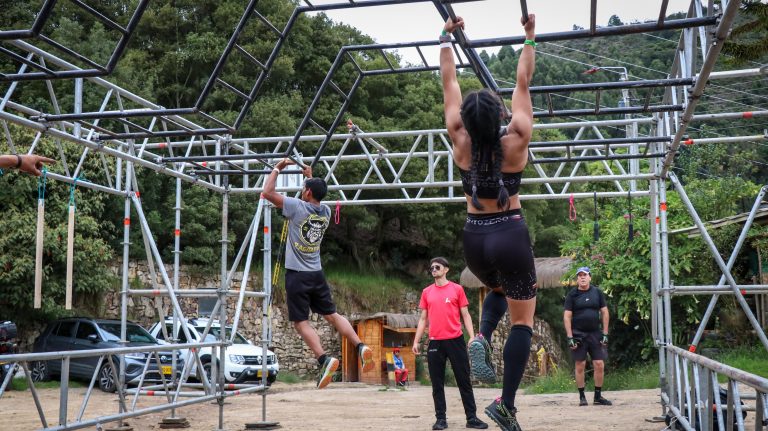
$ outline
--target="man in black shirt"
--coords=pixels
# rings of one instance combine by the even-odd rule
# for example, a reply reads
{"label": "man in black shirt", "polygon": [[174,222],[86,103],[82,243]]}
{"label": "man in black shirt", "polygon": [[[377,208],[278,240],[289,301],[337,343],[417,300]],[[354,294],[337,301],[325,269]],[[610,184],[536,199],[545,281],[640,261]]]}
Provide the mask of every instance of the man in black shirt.
{"label": "man in black shirt", "polygon": [[594,368],[594,382],[595,386],[594,405],[611,405],[610,401],[602,397],[601,392],[604,375],[604,362],[607,357],[609,314],[604,293],[590,284],[591,278],[589,267],[580,267],[577,271],[577,287],[572,289],[566,296],[564,304],[564,324],[572,357],[575,363],[575,376],[580,398],[580,406],[588,405],[584,392],[586,359],[588,352]]}

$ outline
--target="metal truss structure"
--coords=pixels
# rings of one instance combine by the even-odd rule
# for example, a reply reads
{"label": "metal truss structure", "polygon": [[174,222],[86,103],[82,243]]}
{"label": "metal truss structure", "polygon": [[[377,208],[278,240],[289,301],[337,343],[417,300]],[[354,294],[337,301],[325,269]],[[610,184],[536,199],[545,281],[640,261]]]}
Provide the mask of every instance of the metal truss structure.
{"label": "metal truss structure", "polygon": [[[55,11],[55,0],[46,0],[30,29],[0,30],[0,54],[11,60],[18,69],[0,75],[5,90],[0,101],[0,120],[11,153],[34,152],[43,135],[52,137],[59,152],[58,168],[47,177],[81,187],[121,196],[125,199],[121,315],[125,329],[130,295],[167,297],[176,322],[185,319],[179,297],[217,297],[214,314],[237,329],[246,297],[260,299],[262,306],[262,344],[265,355],[271,339],[271,206],[260,199],[247,234],[231,263],[228,254],[228,205],[231,194],[259,194],[274,162],[284,157],[318,168],[327,181],[331,192],[341,205],[403,204],[466,201],[455,179],[451,143],[445,130],[365,132],[349,120],[346,133],[337,133],[356,91],[365,77],[435,71],[440,67],[427,60],[423,50],[437,46],[437,41],[342,46],[292,137],[234,137],[264,85],[298,17],[303,13],[426,2],[433,4],[442,19],[455,16],[454,5],[478,0],[354,0],[325,3],[305,1],[295,9],[281,29],[258,11],[258,0],[249,1],[193,107],[165,108],[103,78],[113,70],[148,2],[139,0],[126,24],[114,22],[81,0],[70,0],[74,6],[119,35],[110,58],[103,65],[44,35],[45,22]],[[765,292],[768,286],[738,286],[730,271],[766,189],[761,192],[728,263],[724,262],[671,168],[681,145],[750,142],[768,139],[763,135],[694,139],[687,134],[692,123],[724,119],[767,117],[768,111],[694,113],[710,81],[765,75],[766,67],[724,72],[713,70],[741,3],[723,0],[718,7],[692,0],[686,18],[666,20],[668,0],[662,0],[657,21],[602,28],[596,24],[597,0],[591,0],[589,29],[536,35],[539,43],[681,29],[671,71],[665,79],[631,80],[625,68],[619,82],[531,87],[531,93],[543,95],[547,105],[534,113],[537,129],[576,129],[573,140],[530,143],[529,160],[536,174],[523,180],[522,200],[609,197],[649,197],[652,257],[651,261],[652,333],[659,352],[662,414],[669,413],[686,429],[712,429],[712,404],[721,427],[735,417],[737,429],[745,429],[740,413],[746,408],[755,412],[755,430],[766,417],[768,380],[730,368],[694,353],[719,295],[734,295],[767,350],[768,340],[741,292]],[[213,377],[191,385],[187,380],[193,368],[202,369],[199,347],[214,347],[222,364],[230,341],[223,330],[217,343],[162,346],[164,350],[192,348],[181,374],[158,386],[126,389],[123,370],[118,374],[120,403],[117,414],[83,417],[93,382],[74,421],[67,417],[68,385],[63,371],[58,425],[49,424],[30,380],[30,387],[44,430],[77,429],[157,411],[174,409],[211,400],[219,402],[219,429],[223,428],[224,398],[250,392],[263,394],[261,424],[266,423],[266,383],[233,387],[224,383],[223,369],[214,369]],[[222,196],[221,285],[216,290],[179,291],[182,190],[185,183],[214,191]],[[669,183],[681,197],[723,273],[719,284],[708,286],[673,286],[669,253],[666,194]],[[144,214],[136,177],[149,170],[176,178],[175,250],[172,275],[166,269]],[[499,85],[475,49],[520,44],[523,36],[473,40],[459,30],[453,43],[458,68],[471,69],[483,86],[505,96],[515,89]],[[674,295],[711,295],[711,302],[688,352],[673,345],[671,305]],[[128,274],[132,210],[137,216],[154,281],[157,274],[163,282],[150,289],[131,289]],[[71,360],[87,354],[80,352],[0,356],[0,360],[19,364],[26,372],[38,361],[61,360],[67,371]],[[235,122],[227,123],[206,110],[206,101],[215,94],[227,94],[239,101]],[[594,92],[594,109],[556,110],[551,96],[580,91]],[[27,106],[15,98],[21,85],[45,85],[50,99],[46,108]],[[259,228],[263,227],[263,287],[247,289]],[[74,80],[74,104],[62,106],[52,84],[57,80]],[[261,59],[247,48],[245,33],[273,42],[271,53]],[[300,190],[300,174],[285,171],[278,190],[289,193]],[[137,410],[134,397],[151,393],[165,397],[165,403]],[[393,50],[416,49],[423,63],[400,65]],[[36,132],[30,145],[14,142],[10,128],[19,126]],[[251,89],[237,88],[226,77],[254,70]],[[85,160],[98,156],[104,171],[81,178]],[[128,347],[87,353],[106,361],[133,351]],[[619,91],[622,104],[617,108],[600,106],[601,95]],[[315,110],[323,103],[336,103],[338,109],[332,118],[320,118]],[[728,378],[728,401],[720,403],[716,374]],[[598,192],[571,192],[574,183],[602,183]],[[387,67],[373,69],[365,58],[382,58]],[[641,89],[646,93],[639,103],[628,94]],[[67,160],[65,153],[77,148],[78,161]],[[234,315],[227,314],[227,301],[235,300]],[[528,4],[520,0],[522,16],[527,16]],[[11,378],[0,383],[0,398]],[[88,112],[83,106],[99,106],[98,110]],[[158,303],[161,322],[166,310]],[[747,386],[755,395],[739,393]],[[754,405],[742,406],[744,400],[754,400]]]}

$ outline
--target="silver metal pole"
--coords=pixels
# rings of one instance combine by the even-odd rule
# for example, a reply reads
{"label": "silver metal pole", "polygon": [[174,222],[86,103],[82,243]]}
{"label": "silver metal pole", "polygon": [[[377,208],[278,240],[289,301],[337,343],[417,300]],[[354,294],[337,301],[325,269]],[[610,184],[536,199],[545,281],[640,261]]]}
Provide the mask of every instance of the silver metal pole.
{"label": "silver metal pole", "polygon": [[[130,195],[132,188],[132,178],[133,162],[127,161],[125,165],[126,172],[125,177],[125,189],[126,197],[124,203],[124,217],[123,248],[122,276],[121,291],[121,330],[120,343],[122,347],[126,347],[128,303],[129,275],[130,243],[131,202]],[[125,364],[124,355],[120,354],[119,359],[120,368],[119,377],[120,381],[119,386],[121,390],[125,387],[124,383],[125,375]],[[118,403],[119,408],[118,412],[123,414],[123,407],[122,403]],[[122,427],[122,419],[118,424]],[[132,147],[128,151],[133,152]]]}
{"label": "silver metal pole", "polygon": [[[221,253],[221,283],[219,291],[219,317],[220,329],[219,340],[223,343],[227,342],[226,335],[226,331],[227,299],[226,294],[230,287],[227,277],[227,258],[229,241],[228,236],[228,215],[229,193],[225,192],[222,198],[222,222]],[[218,414],[218,431],[224,431],[224,421],[225,379],[224,374],[225,370],[226,348],[222,345],[219,350],[219,357],[217,373],[218,391],[217,401],[219,409]],[[224,187],[228,190],[228,177],[224,177]],[[234,335],[234,326],[232,331]]]}
{"label": "silver metal pole", "polygon": [[[271,221],[272,205],[266,205],[264,209],[263,219],[264,227],[263,270],[263,288],[266,295],[262,303],[262,383],[265,388],[267,387],[268,373],[267,363],[268,353],[268,349],[271,339],[271,300],[272,278],[272,263],[271,259],[272,245],[271,237],[272,235],[272,225]],[[266,422],[267,418],[267,390],[262,393],[262,421]]]}
{"label": "silver metal pole", "polygon": [[758,337],[768,351],[768,340],[763,330],[737,286],[737,284],[718,251],[696,211],[689,199],[682,185],[677,178],[674,172],[669,172],[669,176],[682,201],[696,224],[701,234],[702,238],[709,248],[716,262],[726,278],[733,291],[737,301],[755,330]]}

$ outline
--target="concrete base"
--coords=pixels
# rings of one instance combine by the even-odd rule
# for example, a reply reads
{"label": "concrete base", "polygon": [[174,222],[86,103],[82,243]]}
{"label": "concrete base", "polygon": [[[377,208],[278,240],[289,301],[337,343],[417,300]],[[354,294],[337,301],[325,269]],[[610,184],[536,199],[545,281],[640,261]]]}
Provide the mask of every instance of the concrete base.
{"label": "concrete base", "polygon": [[245,426],[245,430],[273,430],[281,428],[279,422],[275,422],[263,421],[264,422],[246,423]]}
{"label": "concrete base", "polygon": [[103,431],[134,431],[134,428],[128,424],[124,422],[122,426],[106,427],[103,428]]}
{"label": "concrete base", "polygon": [[182,417],[166,417],[161,420],[158,424],[160,429],[175,429],[188,428],[191,426],[189,422],[186,418]]}

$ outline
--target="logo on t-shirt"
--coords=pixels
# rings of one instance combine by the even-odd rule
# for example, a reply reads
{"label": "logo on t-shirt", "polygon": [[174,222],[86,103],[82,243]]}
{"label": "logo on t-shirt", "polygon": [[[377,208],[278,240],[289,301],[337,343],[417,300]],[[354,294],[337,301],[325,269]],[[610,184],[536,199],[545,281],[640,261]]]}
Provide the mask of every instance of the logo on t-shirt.
{"label": "logo on t-shirt", "polygon": [[305,246],[300,248],[302,252],[312,252],[318,249],[324,233],[328,225],[328,218],[314,214],[310,214],[300,225],[301,239]]}
{"label": "logo on t-shirt", "polygon": [[445,303],[451,303],[451,302],[450,298],[446,297],[445,299]]}

